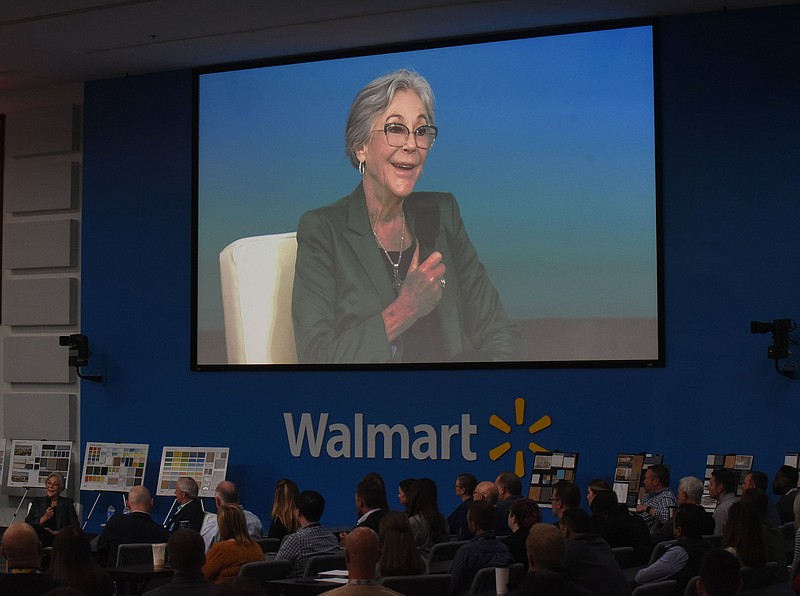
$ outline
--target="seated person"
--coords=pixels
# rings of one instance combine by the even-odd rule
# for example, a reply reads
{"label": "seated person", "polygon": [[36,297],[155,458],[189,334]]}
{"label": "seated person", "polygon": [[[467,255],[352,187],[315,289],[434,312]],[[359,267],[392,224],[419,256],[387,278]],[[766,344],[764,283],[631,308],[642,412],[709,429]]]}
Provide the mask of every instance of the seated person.
{"label": "seated person", "polygon": [[699,596],[734,596],[740,592],[743,583],[740,574],[740,565],[736,557],[723,550],[713,549],[704,556],[700,566],[699,575],[696,585],[696,590]]}
{"label": "seated person", "polygon": [[631,513],[625,504],[618,503],[616,492],[609,490],[604,490],[596,493],[592,500],[591,507],[593,514],[594,529],[612,548],[619,547],[632,547],[633,551],[630,563],[633,567],[646,564],[649,560],[652,549],[650,539],[650,534],[646,524],[641,516]]}
{"label": "seated person", "polygon": [[80,527],[80,523],[76,515],[73,499],[59,495],[64,490],[65,482],[61,474],[54,472],[49,475],[46,480],[46,496],[33,498],[25,521],[34,528],[44,547],[51,547],[55,537],[60,529],[69,525]]}
{"label": "seated person", "polygon": [[179,529],[170,536],[167,546],[168,562],[174,573],[171,581],[167,584],[146,592],[146,596],[174,596],[178,594],[183,594],[195,596],[213,596],[217,594],[217,586],[205,578],[202,572],[202,567],[205,561],[205,546],[202,537],[196,532],[190,529]]}
{"label": "seated person", "polygon": [[297,531],[284,537],[274,559],[293,561],[288,577],[302,577],[307,560],[314,555],[323,554],[331,554],[339,552],[339,542],[334,534],[329,530],[321,525],[320,521],[324,511],[325,501],[321,494],[312,490],[305,490],[298,495],[295,512],[299,527]]}
{"label": "seated person", "polygon": [[455,494],[462,501],[447,518],[448,526],[450,534],[456,537],[456,540],[467,540],[472,537],[469,532],[466,520],[466,513],[470,502],[472,502],[475,489],[477,485],[477,479],[473,474],[467,473],[463,473],[458,476],[455,482]]}
{"label": "seated person", "polygon": [[[696,477],[688,476],[680,479],[678,486],[677,499],[678,505],[689,504],[700,505],[704,488],[703,481]],[[655,545],[661,542],[675,539],[674,528],[674,516],[669,521],[651,533],[651,544]],[[703,523],[703,535],[710,535],[714,534],[715,522],[712,514],[706,511]]]}
{"label": "seated person", "polygon": [[541,514],[537,503],[531,499],[523,498],[513,500],[508,516],[508,525],[513,534],[504,540],[516,563],[522,563],[527,571],[528,563],[528,556],[526,544],[529,532],[531,527],[541,521]]}
{"label": "seated person", "polygon": [[199,488],[196,481],[190,477],[179,477],[176,483],[175,494],[175,498],[179,506],[177,511],[166,525],[170,533],[175,531],[186,525],[191,529],[200,533],[205,516],[205,513],[198,498]]}
{"label": "seated person", "polygon": [[556,526],[549,524],[535,524],[531,529],[527,537],[528,567],[528,572],[522,580],[517,590],[512,592],[512,596],[591,596],[592,592],[576,584],[568,579],[563,566],[566,556],[566,540],[561,532]]}
{"label": "seated person", "polygon": [[220,583],[226,579],[238,575],[240,569],[245,563],[264,561],[265,557],[261,548],[249,535],[243,511],[239,505],[229,503],[221,505],[217,513],[217,520],[221,539],[209,549],[205,563],[202,568],[203,574],[209,581]]}
{"label": "seated person", "polygon": [[661,557],[649,566],[643,568],[636,573],[635,582],[640,585],[669,579],[673,579],[677,581],[676,593],[682,594],[690,578],[698,575],[701,561],[704,556],[713,547],[702,535],[705,511],[700,505],[684,504],[679,507],[675,515],[675,535],[678,543],[667,549]]}
{"label": "seated person", "polygon": [[[222,481],[217,486],[215,490],[215,502],[217,510],[224,504],[236,504],[241,506],[239,493],[235,483],[228,481]],[[216,515],[205,515],[200,533],[206,546],[206,552],[216,542],[220,539]],[[242,507],[246,522],[248,534],[254,539],[258,539],[262,537],[263,531],[263,526],[261,521],[258,516]]]}
{"label": "seated person", "polygon": [[506,545],[499,541],[493,531],[495,509],[493,504],[485,501],[475,501],[468,507],[467,520],[474,537],[457,550],[450,569],[451,579],[449,595],[468,594],[475,575],[481,568],[492,566],[506,566],[513,563],[513,559]]}
{"label": "seated person", "polygon": [[97,552],[98,560],[108,566],[116,566],[118,548],[120,544],[143,543],[166,543],[169,537],[168,531],[152,519],[150,514],[153,502],[150,492],[146,487],[141,485],[131,487],[126,504],[131,513],[127,514],[118,513],[112,516],[107,522],[98,538],[97,545]]}
{"label": "seated person", "polygon": [[35,531],[31,525],[24,522],[18,522],[11,525],[4,533],[0,550],[5,560],[6,573],[0,574],[0,594],[15,595],[37,596],[46,593],[55,588],[67,586],[66,582],[56,579],[49,575],[40,573],[42,554],[42,545]]}
{"label": "seated person", "polygon": [[367,526],[361,526],[353,529],[349,534],[344,552],[348,573],[348,584],[330,591],[329,594],[339,596],[401,596],[400,593],[378,585],[376,581],[376,566],[381,556],[381,551],[377,533]]}

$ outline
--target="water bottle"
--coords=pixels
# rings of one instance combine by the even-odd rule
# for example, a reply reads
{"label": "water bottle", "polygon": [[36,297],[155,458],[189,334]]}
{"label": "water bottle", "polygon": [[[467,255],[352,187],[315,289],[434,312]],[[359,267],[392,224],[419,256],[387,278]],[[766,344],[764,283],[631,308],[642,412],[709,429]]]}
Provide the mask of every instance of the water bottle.
{"label": "water bottle", "polygon": [[112,505],[110,505],[107,510],[107,522],[115,513],[115,507]]}

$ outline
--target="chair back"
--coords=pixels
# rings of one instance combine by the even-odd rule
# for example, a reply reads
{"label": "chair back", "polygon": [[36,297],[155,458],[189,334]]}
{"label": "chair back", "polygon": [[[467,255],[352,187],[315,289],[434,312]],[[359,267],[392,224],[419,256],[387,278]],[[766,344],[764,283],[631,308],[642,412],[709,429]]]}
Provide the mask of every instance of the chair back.
{"label": "chair back", "polygon": [[712,547],[717,548],[722,548],[723,542],[723,534],[714,534],[712,535],[703,535],[703,538],[707,540],[711,545]]}
{"label": "chair back", "polygon": [[449,573],[452,562],[458,549],[469,541],[452,541],[448,542],[437,543],[432,546],[428,558],[428,573],[432,574]]}
{"label": "chair back", "polygon": [[631,592],[631,596],[673,596],[677,586],[677,580],[663,580],[665,581],[654,582],[638,586]]}
{"label": "chair back", "polygon": [[656,561],[671,547],[677,544],[677,540],[673,539],[660,542],[655,545],[651,554],[649,564],[652,565]]}
{"label": "chair back", "polygon": [[693,576],[688,582],[684,590],[683,596],[699,596],[697,588],[697,581],[699,580],[699,576]]}
{"label": "chair back", "polygon": [[777,581],[777,576],[779,569],[779,564],[774,561],[769,561],[764,566],[758,567],[743,566],[740,571],[744,590],[753,590],[770,585]]}
{"label": "chair back", "polygon": [[449,573],[442,573],[432,575],[428,574],[409,576],[392,576],[381,578],[379,583],[385,587],[396,591],[402,594],[418,596],[440,596],[448,593],[451,577]]}
{"label": "chair back", "polygon": [[621,546],[619,547],[614,547],[611,549],[614,555],[616,561],[621,569],[627,568],[631,566],[631,562],[633,555],[633,546]]}
{"label": "chair back", "polygon": [[267,561],[262,561],[246,563],[240,569],[238,575],[250,579],[263,588],[262,584],[268,581],[282,579],[286,578],[290,571],[292,566],[291,560],[271,560]]}
{"label": "chair back", "polygon": [[274,553],[278,551],[280,545],[281,539],[277,538],[262,537],[254,540],[261,546],[262,552],[267,553]]}
{"label": "chair back", "polygon": [[297,362],[291,311],[291,301],[297,245],[295,232],[243,238],[235,241],[222,250],[219,257],[227,355],[229,364],[293,364]]}
{"label": "chair back", "polygon": [[153,563],[153,549],[151,543],[129,543],[119,545],[117,552],[116,566],[146,565]]}
{"label": "chair back", "polygon": [[326,554],[316,555],[309,558],[306,562],[303,577],[313,577],[324,571],[335,570],[342,570],[347,568],[344,553],[338,554]]}
{"label": "chair back", "polygon": [[[478,594],[495,593],[496,589],[496,568],[493,566],[483,568],[478,571],[474,577],[469,593],[472,594]],[[523,563],[515,563],[509,566],[509,577],[508,584],[515,585],[520,581],[525,573],[525,569]]]}

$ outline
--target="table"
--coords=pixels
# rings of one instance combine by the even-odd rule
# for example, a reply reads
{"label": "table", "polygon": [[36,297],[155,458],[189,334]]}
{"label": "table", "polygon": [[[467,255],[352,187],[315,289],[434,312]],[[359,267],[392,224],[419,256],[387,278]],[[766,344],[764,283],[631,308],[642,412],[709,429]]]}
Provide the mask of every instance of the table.
{"label": "table", "polygon": [[156,569],[152,564],[135,565],[103,568],[116,583],[118,594],[141,594],[147,589],[150,582],[155,579],[171,579],[173,575],[173,569],[167,566]]}
{"label": "table", "polygon": [[321,580],[309,577],[307,578],[288,578],[268,581],[263,584],[266,591],[266,596],[279,596],[284,593],[287,596],[314,596],[342,586],[342,583]]}

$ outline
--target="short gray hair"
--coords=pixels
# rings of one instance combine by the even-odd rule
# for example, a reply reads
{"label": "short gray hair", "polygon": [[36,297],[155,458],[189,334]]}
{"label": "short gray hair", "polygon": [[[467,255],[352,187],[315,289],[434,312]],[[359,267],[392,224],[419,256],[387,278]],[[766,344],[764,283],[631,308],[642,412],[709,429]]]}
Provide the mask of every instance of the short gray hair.
{"label": "short gray hair", "polygon": [[176,484],[177,489],[187,494],[191,500],[197,498],[199,492],[199,488],[196,481],[191,477],[179,477]]}
{"label": "short gray hair", "polygon": [[411,69],[400,69],[375,79],[366,85],[357,95],[351,107],[345,131],[345,149],[347,155],[353,167],[358,168],[359,162],[356,156],[356,151],[366,144],[373,130],[375,118],[389,107],[397,91],[413,91],[418,95],[425,107],[428,124],[434,125],[434,95],[431,87],[426,78]]}
{"label": "short gray hair", "polygon": [[678,486],[678,495],[681,492],[686,492],[691,501],[697,504],[701,503],[704,487],[703,482],[699,479],[692,476],[680,478]]}

